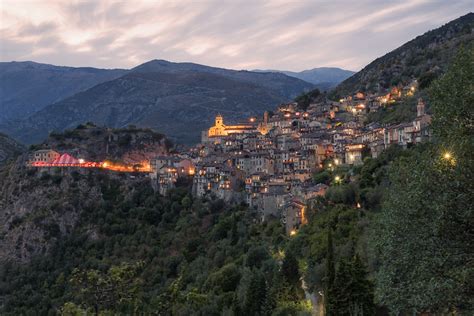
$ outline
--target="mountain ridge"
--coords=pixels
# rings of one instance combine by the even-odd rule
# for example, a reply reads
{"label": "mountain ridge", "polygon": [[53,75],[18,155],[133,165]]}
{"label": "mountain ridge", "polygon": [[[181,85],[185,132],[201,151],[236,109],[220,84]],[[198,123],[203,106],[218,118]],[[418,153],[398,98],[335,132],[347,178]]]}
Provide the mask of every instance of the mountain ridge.
{"label": "mountain ridge", "polygon": [[213,120],[213,116],[219,112],[225,113],[230,111],[235,117],[240,119],[257,114],[277,104],[289,99],[275,91],[249,82],[244,82],[214,74],[202,72],[181,73],[131,72],[125,76],[100,84],[47,107],[28,118],[2,125],[0,130],[9,131],[12,136],[27,143],[37,142],[46,137],[48,132],[73,128],[82,122],[93,121],[97,124],[113,127],[122,127],[132,124],[142,127],[150,127],[160,131],[164,131],[180,140],[197,142],[201,131]]}
{"label": "mountain ridge", "polygon": [[268,70],[260,70],[258,69],[253,71],[259,72],[263,72],[280,73],[284,74],[288,76],[297,78],[316,85],[319,89],[324,90],[329,89],[335,86],[355,73],[354,71],[346,70],[341,68],[335,67],[318,67],[309,69],[298,72],[293,71],[279,70],[270,69]]}
{"label": "mountain ridge", "polygon": [[133,123],[142,127],[151,127],[175,136],[172,132],[176,132],[178,141],[195,142],[199,140],[200,131],[207,126],[217,112],[237,114],[237,120],[260,113],[280,103],[288,101],[315,87],[311,84],[283,74],[261,73],[225,69],[190,63],[177,63],[161,60],[152,60],[135,67],[116,78],[101,83],[50,104],[24,118],[10,119],[0,124],[0,129],[25,143],[39,142],[46,137],[49,132],[73,128],[79,124],[89,121],[105,126],[123,127]]}
{"label": "mountain ridge", "polygon": [[95,85],[124,75],[129,70],[119,69],[103,69],[91,67],[78,67],[60,66],[29,61],[13,61],[11,62],[0,62],[0,122],[10,120],[19,119],[32,114],[52,103],[57,102],[78,92],[83,91]]}

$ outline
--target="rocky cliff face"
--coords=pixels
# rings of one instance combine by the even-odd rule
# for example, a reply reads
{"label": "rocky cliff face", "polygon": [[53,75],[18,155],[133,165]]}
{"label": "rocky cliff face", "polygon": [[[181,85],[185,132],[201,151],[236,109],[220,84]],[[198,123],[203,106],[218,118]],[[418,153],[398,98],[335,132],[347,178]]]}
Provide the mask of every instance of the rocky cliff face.
{"label": "rocky cliff face", "polygon": [[[131,193],[130,184],[137,181],[147,181],[146,175],[128,175],[105,170],[64,168],[38,169],[25,167],[30,153],[24,153],[0,169],[0,261],[28,262],[34,256],[47,253],[58,239],[68,234],[80,224],[82,216],[89,211],[105,205],[104,198],[112,190],[120,191],[124,196]],[[46,141],[39,145],[34,145],[32,149],[49,148],[78,155],[90,160],[99,161],[106,159],[118,160],[128,163],[136,163],[154,156],[166,153],[170,145],[164,136],[152,131],[132,127],[125,129],[106,129],[85,123],[76,129],[51,135]],[[88,238],[96,238],[98,234],[94,227],[85,227]]]}
{"label": "rocky cliff face", "polygon": [[69,173],[51,175],[47,173],[41,173],[34,169],[28,170],[24,167],[25,155],[14,163],[3,169],[0,178],[0,236],[0,255],[1,261],[27,262],[33,256],[46,253],[57,239],[71,231],[77,223],[82,211],[95,205],[101,198],[100,188],[83,177],[78,178]]}
{"label": "rocky cliff face", "polygon": [[131,126],[120,129],[115,129],[100,127],[91,123],[79,124],[76,128],[60,133],[51,133],[46,140],[39,144],[31,147],[34,149],[52,149],[61,152],[67,152],[78,158],[82,158],[93,161],[116,160],[128,163],[135,163],[146,160],[158,155],[162,155],[167,153],[171,144],[164,135],[153,131],[149,129],[142,129]]}

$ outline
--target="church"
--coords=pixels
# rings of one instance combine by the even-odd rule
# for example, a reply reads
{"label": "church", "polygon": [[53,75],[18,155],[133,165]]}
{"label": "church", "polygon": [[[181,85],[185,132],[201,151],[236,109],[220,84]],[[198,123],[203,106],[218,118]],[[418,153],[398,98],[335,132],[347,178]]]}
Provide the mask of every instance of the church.
{"label": "church", "polygon": [[259,124],[255,123],[255,119],[251,119],[249,124],[227,125],[224,124],[223,116],[219,114],[215,117],[215,124],[206,131],[203,131],[202,138],[203,143],[216,140],[220,138],[228,136],[234,134],[245,134],[256,133],[267,134],[269,129],[268,126],[268,114],[269,113],[265,112],[263,122]]}

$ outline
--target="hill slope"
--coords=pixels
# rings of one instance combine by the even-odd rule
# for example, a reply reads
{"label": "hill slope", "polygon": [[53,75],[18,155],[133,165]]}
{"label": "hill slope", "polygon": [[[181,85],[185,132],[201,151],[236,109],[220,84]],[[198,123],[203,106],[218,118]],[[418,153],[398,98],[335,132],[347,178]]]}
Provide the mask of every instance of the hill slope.
{"label": "hill slope", "polygon": [[[219,75],[208,72],[190,71],[178,71],[154,72],[159,69],[151,67],[141,67],[120,78],[103,83],[45,108],[27,119],[2,125],[1,129],[7,131],[13,136],[27,143],[37,142],[43,139],[51,130],[61,130],[74,127],[81,123],[90,121],[111,127],[123,127],[131,124],[163,131],[183,142],[199,142],[200,131],[210,125],[216,113],[232,113],[232,117],[240,119],[259,113],[289,99],[291,95],[296,95],[310,85],[302,81],[279,74],[275,85],[281,84],[281,88],[270,89],[264,86],[231,77],[248,76],[231,70],[230,75]],[[271,81],[274,75],[258,74],[254,76]],[[294,86],[286,86],[282,81],[295,82]]]}
{"label": "hill slope", "polygon": [[114,79],[121,76],[126,73],[126,70],[116,69],[110,70],[85,67],[79,68],[57,66],[32,62],[0,62],[0,122],[25,117],[41,109],[46,106],[103,82]]}
{"label": "hill slope", "polygon": [[429,81],[445,71],[447,66],[455,55],[457,50],[463,45],[468,45],[474,41],[474,13],[469,13],[438,28],[430,31],[410,41],[389,53],[373,61],[359,72],[342,82],[335,90],[335,95],[346,95],[359,90],[366,91],[376,91],[381,88],[387,88],[393,85],[416,78],[422,83],[428,84]]}

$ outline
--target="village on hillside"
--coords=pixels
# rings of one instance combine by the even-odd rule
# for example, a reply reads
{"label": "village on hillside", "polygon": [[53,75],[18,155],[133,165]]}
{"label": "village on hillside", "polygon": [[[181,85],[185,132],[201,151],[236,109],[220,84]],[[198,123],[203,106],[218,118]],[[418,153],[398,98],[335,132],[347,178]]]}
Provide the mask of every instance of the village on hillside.
{"label": "village on hillside", "polygon": [[416,104],[417,117],[411,122],[385,126],[378,123],[364,124],[368,114],[390,106],[403,97],[412,97],[418,87],[414,80],[409,85],[393,88],[385,94],[367,94],[359,92],[336,101],[325,100],[318,103],[313,103],[303,110],[295,103],[280,105],[274,113],[265,112],[261,118],[251,117],[245,123],[227,126],[222,115],[217,115],[213,126],[202,132],[201,143],[186,151],[170,154],[164,154],[133,164],[119,164],[106,161],[97,162],[87,161],[87,157],[77,158],[67,152],[59,153],[52,148],[33,151],[28,162],[29,167],[49,169],[54,168],[95,168],[123,172],[141,173],[150,177],[154,189],[164,196],[174,187],[180,178],[192,179],[192,192],[195,197],[214,196],[230,203],[244,203],[257,212],[263,222],[270,216],[280,218],[286,229],[287,234],[292,235],[307,221],[305,213],[306,207],[314,199],[325,194],[329,185],[314,180],[315,173],[327,170],[336,171],[330,182],[335,185],[347,180],[338,175],[336,170],[344,165],[353,166],[361,165],[365,156],[376,157],[385,149],[394,144],[405,147],[429,140],[430,136],[429,126],[431,118],[425,111],[425,102],[420,98]]}

